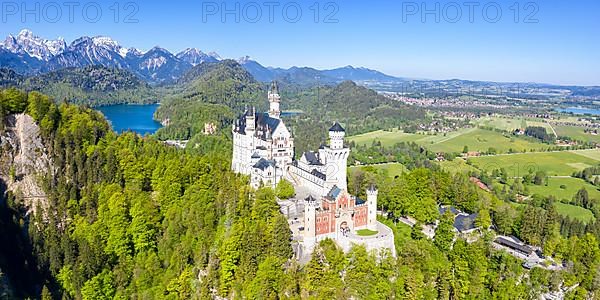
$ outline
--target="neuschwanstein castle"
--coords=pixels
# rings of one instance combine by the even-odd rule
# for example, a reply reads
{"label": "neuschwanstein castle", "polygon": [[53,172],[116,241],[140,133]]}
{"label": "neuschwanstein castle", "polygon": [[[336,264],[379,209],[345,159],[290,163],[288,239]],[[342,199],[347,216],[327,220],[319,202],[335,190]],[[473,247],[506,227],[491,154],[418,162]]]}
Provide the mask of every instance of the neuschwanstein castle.
{"label": "neuschwanstein castle", "polygon": [[296,186],[308,191],[308,196],[304,201],[304,244],[309,247],[324,238],[339,239],[359,229],[376,230],[378,225],[376,220],[377,190],[373,187],[367,190],[367,199],[363,200],[347,193],[347,161],[350,149],[344,146],[345,129],[337,122],[329,129],[329,145],[323,146],[315,152],[305,152],[298,161],[294,159],[294,138],[280,117],[280,97],[277,85],[274,81],[268,93],[269,112],[257,112],[255,108],[248,108],[233,125],[233,150],[232,169],[237,173],[249,175],[252,187],[269,186],[274,188],[280,180],[286,179]]}

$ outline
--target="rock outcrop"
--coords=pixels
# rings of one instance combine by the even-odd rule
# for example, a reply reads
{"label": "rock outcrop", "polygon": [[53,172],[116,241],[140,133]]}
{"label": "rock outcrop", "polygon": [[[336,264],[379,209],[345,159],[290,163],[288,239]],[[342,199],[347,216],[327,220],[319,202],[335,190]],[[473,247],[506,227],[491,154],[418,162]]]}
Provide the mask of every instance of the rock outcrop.
{"label": "rock outcrop", "polygon": [[40,135],[40,129],[31,116],[22,114],[8,116],[4,131],[0,133],[0,179],[6,183],[7,191],[10,191],[17,196],[30,211],[35,211],[38,205],[46,203],[47,196],[42,187],[41,181],[44,176],[51,175],[48,170],[52,170],[52,162],[47,150]]}

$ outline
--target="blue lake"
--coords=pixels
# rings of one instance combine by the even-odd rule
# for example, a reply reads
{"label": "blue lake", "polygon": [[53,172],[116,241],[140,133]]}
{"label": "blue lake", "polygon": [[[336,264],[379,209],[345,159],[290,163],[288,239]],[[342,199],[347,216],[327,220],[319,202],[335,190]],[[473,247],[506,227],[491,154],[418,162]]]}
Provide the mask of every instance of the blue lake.
{"label": "blue lake", "polygon": [[558,109],[558,111],[567,113],[571,113],[581,115],[589,114],[590,115],[600,115],[600,110],[596,109],[587,108],[581,107],[571,107],[567,108],[564,108]]}
{"label": "blue lake", "polygon": [[159,104],[137,105],[119,104],[121,105],[112,105],[95,108],[103,113],[105,117],[109,120],[113,128],[117,132],[121,132],[130,130],[142,135],[155,133],[162,125],[153,119],[153,115],[159,106]]}

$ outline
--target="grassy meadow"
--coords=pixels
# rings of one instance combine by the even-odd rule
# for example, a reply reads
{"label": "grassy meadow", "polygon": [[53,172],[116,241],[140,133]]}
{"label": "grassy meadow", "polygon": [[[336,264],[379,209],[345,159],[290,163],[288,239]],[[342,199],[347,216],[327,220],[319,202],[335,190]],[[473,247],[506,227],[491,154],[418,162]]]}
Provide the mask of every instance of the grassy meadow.
{"label": "grassy meadow", "polygon": [[[569,177],[563,178],[552,177],[547,179],[549,185],[528,185],[528,188],[531,194],[538,194],[544,196],[554,196],[558,200],[571,200],[576,193],[583,187],[588,191],[590,198],[600,199],[600,192],[597,187],[581,179]],[[564,189],[560,187],[564,185]]]}
{"label": "grassy meadow", "polygon": [[572,219],[577,219],[585,223],[588,223],[594,220],[594,216],[591,211],[580,207],[568,204],[557,202],[555,205],[557,212],[562,215],[570,217]]}
{"label": "grassy meadow", "polygon": [[379,130],[347,138],[359,145],[370,145],[375,141],[379,141],[385,146],[391,146],[399,142],[414,142],[434,152],[463,152],[464,146],[468,146],[469,151],[487,152],[491,147],[500,153],[507,153],[511,150],[518,152],[547,149],[550,146],[533,140],[509,135],[507,136],[499,132],[476,128],[466,128],[443,134],[411,134],[398,131],[387,131]]}
{"label": "grassy meadow", "polygon": [[587,142],[600,142],[600,135],[594,135],[584,132],[584,127],[574,126],[567,126],[562,125],[554,127],[559,136],[567,136],[572,138],[576,140]]}
{"label": "grassy meadow", "polygon": [[507,170],[510,177],[520,177],[526,175],[530,170],[537,171],[545,171],[548,176],[570,176],[573,172],[582,170],[588,167],[600,164],[600,159],[595,159],[588,156],[593,155],[586,152],[587,156],[578,153],[581,151],[565,151],[561,152],[546,152],[524,153],[506,155],[488,156],[478,157],[469,159],[473,165],[480,169],[490,171],[503,168]]}
{"label": "grassy meadow", "polygon": [[531,126],[537,126],[546,128],[547,132],[551,133],[552,129],[550,125],[541,119],[529,118],[524,118],[502,117],[497,116],[493,117],[486,117],[477,119],[473,121],[473,123],[480,126],[484,126],[491,127],[511,132],[517,129],[524,128]]}

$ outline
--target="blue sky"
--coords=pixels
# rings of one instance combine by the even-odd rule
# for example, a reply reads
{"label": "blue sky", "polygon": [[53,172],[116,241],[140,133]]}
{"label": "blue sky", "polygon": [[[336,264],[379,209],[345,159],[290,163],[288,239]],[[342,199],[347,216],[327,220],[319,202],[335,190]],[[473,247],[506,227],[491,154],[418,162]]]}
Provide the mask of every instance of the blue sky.
{"label": "blue sky", "polygon": [[[204,51],[216,51],[224,57],[235,58],[248,55],[264,65],[286,67],[295,66],[309,66],[319,68],[330,68],[348,65],[369,67],[392,75],[415,78],[447,79],[454,78],[478,80],[538,82],[564,84],[600,85],[600,0],[561,1],[555,0],[533,1],[428,1],[332,0],[276,1],[280,5],[273,7],[273,23],[269,19],[269,4],[275,0],[233,1],[135,1],[115,0],[120,10],[116,17],[114,1],[82,1],[73,8],[72,23],[66,1],[51,0],[2,2],[0,34],[5,35],[27,28],[44,37],[51,38],[62,36],[69,42],[82,35],[109,35],[125,46],[134,46],[146,50],[156,45],[176,52],[188,47],[196,47]],[[35,3],[39,3],[39,11],[24,15],[22,6],[12,13],[6,3],[26,4],[28,9],[35,9]],[[236,4],[240,6],[237,13],[225,15],[222,21],[223,7],[235,10]],[[132,12],[137,11],[131,19],[138,23],[127,23],[126,15]],[[48,3],[61,4],[61,16],[56,15],[57,8]],[[97,18],[95,13],[97,6],[103,11]],[[303,15],[296,17],[296,11],[299,7]],[[257,17],[256,4],[260,8],[261,16]],[[320,13],[315,21],[317,5]],[[84,6],[87,10],[84,18]]]}

